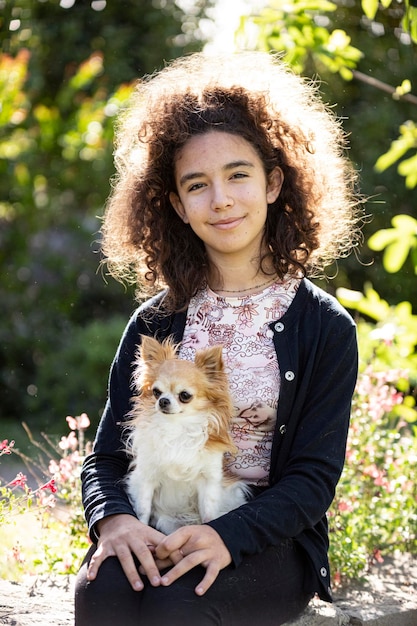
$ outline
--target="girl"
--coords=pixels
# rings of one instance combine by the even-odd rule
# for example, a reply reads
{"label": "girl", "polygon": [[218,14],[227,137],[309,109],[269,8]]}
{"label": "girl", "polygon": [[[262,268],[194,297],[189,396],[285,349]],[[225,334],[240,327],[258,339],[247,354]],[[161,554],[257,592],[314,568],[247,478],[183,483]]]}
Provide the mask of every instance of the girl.
{"label": "girl", "polygon": [[[263,53],[242,53],[225,57],[210,57],[199,54],[175,61],[160,72],[140,83],[118,126],[116,160],[118,176],[107,207],[103,227],[103,248],[111,273],[120,278],[134,277],[141,297],[151,289],[156,293],[135,312],[125,331],[111,369],[108,399],[91,455],[85,460],[82,475],[84,505],[93,545],[79,573],[76,590],[76,622],[77,626],[193,624],[244,625],[253,623],[278,626],[301,612],[315,593],[331,602],[326,514],[343,467],[351,399],[357,374],[357,349],[354,323],[337,301],[308,280],[336,258],[347,253],[359,238],[355,175],[343,152],[346,140],[338,121],[324,106],[313,87],[286,69],[277,57]],[[170,335],[181,344],[179,356],[192,359],[196,350],[210,344],[222,344],[236,411],[235,442],[239,450],[229,468],[252,487],[252,498],[245,505],[207,524],[184,527],[167,536],[137,520],[122,484],[129,464],[123,441],[123,426],[130,409],[132,365],[142,333],[162,339]],[[254,406],[262,406],[267,420],[254,420],[242,429],[240,417]]]}

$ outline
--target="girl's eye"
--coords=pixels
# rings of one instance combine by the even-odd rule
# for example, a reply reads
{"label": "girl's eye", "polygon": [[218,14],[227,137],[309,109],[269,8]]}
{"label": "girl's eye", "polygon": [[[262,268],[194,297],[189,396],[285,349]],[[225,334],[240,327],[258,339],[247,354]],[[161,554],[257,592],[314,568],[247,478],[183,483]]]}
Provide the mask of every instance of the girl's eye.
{"label": "girl's eye", "polygon": [[185,403],[189,403],[192,399],[193,395],[186,391],[183,391],[179,393],[179,398],[180,402]]}
{"label": "girl's eye", "polygon": [[244,178],[248,177],[248,174],[241,172],[237,172],[232,175],[232,178],[238,179],[240,178]]}
{"label": "girl's eye", "polygon": [[154,388],[153,390],[153,394],[156,399],[158,399],[162,394],[162,393],[158,388]]}
{"label": "girl's eye", "polygon": [[205,185],[202,183],[196,183],[192,185],[191,185],[188,190],[190,192],[195,191],[200,189]]}

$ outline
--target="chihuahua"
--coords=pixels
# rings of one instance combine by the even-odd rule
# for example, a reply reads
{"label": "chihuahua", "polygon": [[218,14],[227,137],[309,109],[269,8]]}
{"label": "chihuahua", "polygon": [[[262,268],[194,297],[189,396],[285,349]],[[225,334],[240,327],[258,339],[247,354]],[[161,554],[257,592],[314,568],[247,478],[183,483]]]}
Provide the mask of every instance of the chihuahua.
{"label": "chihuahua", "polygon": [[230,434],[230,423],[234,412],[223,361],[221,345],[197,351],[194,362],[177,358],[177,346],[169,338],[161,344],[154,338],[143,336],[134,371],[134,383],[137,393],[132,399],[133,405],[126,448],[132,457],[126,481],[128,495],[139,519],[146,524],[150,524],[167,535],[184,525],[204,523],[216,518],[245,503],[250,493],[248,485],[224,471],[225,454],[233,454],[236,450]]}

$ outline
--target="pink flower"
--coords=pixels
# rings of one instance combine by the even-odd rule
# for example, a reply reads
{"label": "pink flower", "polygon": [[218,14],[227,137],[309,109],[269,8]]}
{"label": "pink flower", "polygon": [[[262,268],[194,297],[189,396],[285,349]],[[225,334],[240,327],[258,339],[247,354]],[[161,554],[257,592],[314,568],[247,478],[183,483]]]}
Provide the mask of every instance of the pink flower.
{"label": "pink flower", "polygon": [[373,559],[379,563],[383,563],[384,561],[384,559],[380,550],[379,549],[375,549],[373,553]]}
{"label": "pink flower", "polygon": [[25,559],[22,553],[21,552],[19,544],[12,547],[12,548],[9,552],[9,556],[14,560],[19,563],[24,563]]}
{"label": "pink flower", "polygon": [[[78,443],[77,437],[73,429],[68,436],[68,437],[63,436],[60,441],[58,445],[63,450],[76,450]],[[68,422],[68,418],[67,416],[67,420]]]}
{"label": "pink flower", "polygon": [[19,472],[16,476],[14,480],[9,483],[9,487],[15,486],[25,487],[27,480],[27,476],[25,475],[21,472]]}
{"label": "pink flower", "polygon": [[83,413],[79,416],[74,417],[70,416],[66,416],[66,420],[71,430],[86,430],[90,425],[90,421],[86,413]]}
{"label": "pink flower", "polygon": [[13,440],[9,443],[8,439],[6,439],[1,442],[0,443],[0,454],[11,454],[11,449],[14,447],[15,443]]}
{"label": "pink flower", "polygon": [[55,485],[55,480],[53,477],[52,479],[40,487],[40,490],[47,490],[49,489],[52,493],[56,493],[57,492],[57,488]]}
{"label": "pink flower", "polygon": [[341,512],[352,512],[353,510],[353,506],[347,502],[342,500],[338,504],[338,510]]}
{"label": "pink flower", "polygon": [[73,475],[74,467],[74,463],[73,465],[71,457],[67,457],[61,460],[59,464],[59,478],[63,481],[70,481]]}
{"label": "pink flower", "polygon": [[376,466],[375,464],[371,464],[363,469],[363,474],[364,474],[373,478],[376,479],[380,476],[380,472]]}
{"label": "pink flower", "polygon": [[55,475],[56,474],[59,472],[59,466],[57,462],[53,459],[49,462],[48,470],[50,473]]}
{"label": "pink flower", "polygon": [[56,503],[55,495],[51,494],[47,495],[45,492],[41,491],[37,492],[37,497],[39,506],[50,508],[54,508]]}

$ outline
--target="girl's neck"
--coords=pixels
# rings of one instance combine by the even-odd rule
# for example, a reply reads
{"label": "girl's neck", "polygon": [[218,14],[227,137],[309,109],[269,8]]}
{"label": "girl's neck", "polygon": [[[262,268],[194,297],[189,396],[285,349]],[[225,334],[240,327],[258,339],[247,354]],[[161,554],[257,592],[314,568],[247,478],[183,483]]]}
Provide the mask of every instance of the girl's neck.
{"label": "girl's neck", "polygon": [[235,295],[255,293],[271,284],[277,279],[277,275],[274,269],[264,271],[260,269],[256,270],[252,267],[248,268],[241,268],[235,267],[233,268],[222,268],[222,270],[217,272],[213,272],[208,282],[209,286],[213,291],[222,295]]}

